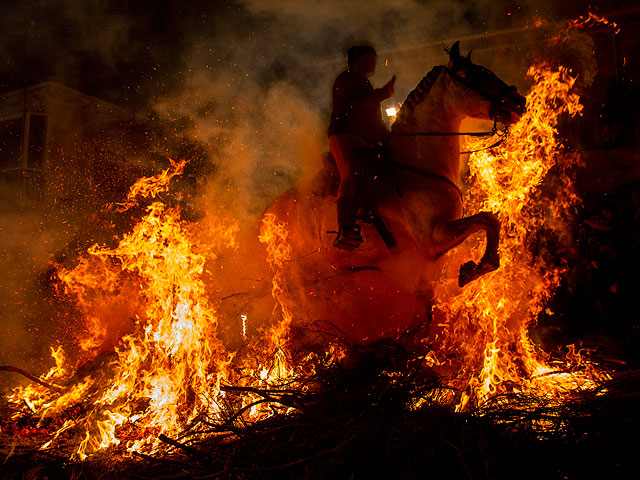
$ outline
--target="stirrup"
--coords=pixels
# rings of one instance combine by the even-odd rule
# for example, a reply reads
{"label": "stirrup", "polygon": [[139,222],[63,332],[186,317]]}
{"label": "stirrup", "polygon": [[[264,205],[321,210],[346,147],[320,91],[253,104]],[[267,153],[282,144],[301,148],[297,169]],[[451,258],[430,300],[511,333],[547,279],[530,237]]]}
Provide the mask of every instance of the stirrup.
{"label": "stirrup", "polygon": [[339,231],[336,239],[333,244],[334,247],[351,251],[358,247],[363,241],[359,225],[356,224],[352,225],[340,225]]}

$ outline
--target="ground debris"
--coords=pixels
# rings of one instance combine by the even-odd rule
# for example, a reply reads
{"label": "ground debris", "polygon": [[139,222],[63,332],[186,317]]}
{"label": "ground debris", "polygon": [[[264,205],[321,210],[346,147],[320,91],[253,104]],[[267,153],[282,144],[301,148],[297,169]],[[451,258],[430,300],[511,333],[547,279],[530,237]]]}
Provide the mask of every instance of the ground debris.
{"label": "ground debris", "polygon": [[[236,411],[229,411],[225,421],[213,422],[203,417],[179,438],[159,437],[166,448],[161,453],[128,455],[112,450],[92,456],[83,462],[70,460],[63,446],[40,451],[38,447],[47,436],[47,431],[20,434],[7,428],[9,411],[3,407],[0,452],[0,479],[169,479],[211,478],[220,479],[342,479],[399,478],[494,479],[637,478],[640,419],[637,408],[640,397],[640,371],[629,371],[615,375],[609,383],[594,391],[582,392],[563,402],[527,395],[496,397],[492,402],[463,413],[456,413],[452,406],[440,402],[447,384],[424,370],[415,370],[416,362],[409,362],[413,367],[400,374],[379,366],[361,365],[344,370],[334,366],[316,375],[325,388],[303,391],[253,388],[252,393],[274,407],[274,416],[258,422],[246,423]],[[226,386],[229,395],[244,393],[242,387]],[[367,372],[367,383],[353,381],[363,370]]]}

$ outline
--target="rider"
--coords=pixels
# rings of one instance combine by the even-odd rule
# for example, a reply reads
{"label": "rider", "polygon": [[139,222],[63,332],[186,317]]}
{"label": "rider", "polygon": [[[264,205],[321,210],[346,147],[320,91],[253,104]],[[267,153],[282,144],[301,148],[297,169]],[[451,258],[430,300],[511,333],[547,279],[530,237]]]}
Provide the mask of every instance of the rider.
{"label": "rider", "polygon": [[[363,241],[357,221],[358,211],[362,208],[367,208],[366,203],[372,201],[370,192],[378,156],[376,146],[388,135],[388,131],[382,119],[380,103],[394,94],[395,75],[382,88],[374,89],[368,78],[375,73],[377,54],[370,45],[357,45],[348,49],[348,69],[339,74],[333,85],[333,109],[328,131],[330,150],[336,162],[341,178],[338,194],[337,207],[339,230],[334,246],[349,249],[355,248]],[[376,213],[372,211],[364,213],[370,216]]]}

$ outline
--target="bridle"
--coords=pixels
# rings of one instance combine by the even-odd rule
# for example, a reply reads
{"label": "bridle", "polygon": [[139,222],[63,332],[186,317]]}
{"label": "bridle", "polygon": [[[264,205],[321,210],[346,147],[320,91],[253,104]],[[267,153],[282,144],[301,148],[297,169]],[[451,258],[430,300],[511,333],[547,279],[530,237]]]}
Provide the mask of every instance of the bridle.
{"label": "bridle", "polygon": [[[469,154],[491,149],[496,147],[505,141],[510,129],[507,125],[500,133],[497,127],[497,120],[498,114],[504,105],[506,96],[517,88],[505,86],[498,95],[486,91],[482,91],[475,86],[472,86],[468,80],[456,74],[454,69],[449,67],[445,67],[446,71],[453,80],[490,101],[489,116],[495,121],[491,131],[471,132],[449,132],[427,131],[408,132],[398,133],[391,133],[391,137],[412,137],[435,136],[464,136],[487,137],[493,136],[499,134],[498,140],[491,145],[480,149],[460,152],[460,154]],[[452,181],[448,178],[430,171],[394,162],[389,162],[391,166],[427,177],[439,180],[446,183],[456,191],[462,200],[462,193],[459,187]],[[475,67],[498,79],[492,72],[480,66]],[[393,176],[397,191],[400,197],[403,196],[394,174]]]}
{"label": "bridle", "polygon": [[458,152],[461,154],[469,154],[491,149],[501,144],[507,136],[509,132],[509,127],[507,126],[501,131],[498,130],[497,125],[497,117],[494,117],[494,124],[492,130],[479,132],[439,132],[435,131],[423,132],[425,131],[414,132],[392,133],[391,137],[405,137],[428,136],[464,136],[485,137],[489,137],[498,134],[500,138],[490,146],[475,150],[465,151]]}
{"label": "bridle", "polygon": [[[464,136],[487,137],[496,135],[498,133],[497,124],[497,119],[499,111],[504,107],[505,99],[508,94],[516,90],[515,86],[506,86],[497,94],[481,89],[471,83],[468,79],[457,74],[455,69],[450,67],[444,67],[443,70],[447,72],[452,79],[472,91],[490,101],[489,113],[489,117],[495,121],[491,131],[475,132],[449,132],[427,131],[392,133],[391,136],[396,137],[437,136]],[[509,130],[508,125],[500,134],[500,138],[498,142],[488,147],[477,150],[460,152],[460,154],[474,153],[480,151],[493,148],[501,143],[507,135]],[[474,65],[476,69],[498,80],[494,73],[481,66]]]}

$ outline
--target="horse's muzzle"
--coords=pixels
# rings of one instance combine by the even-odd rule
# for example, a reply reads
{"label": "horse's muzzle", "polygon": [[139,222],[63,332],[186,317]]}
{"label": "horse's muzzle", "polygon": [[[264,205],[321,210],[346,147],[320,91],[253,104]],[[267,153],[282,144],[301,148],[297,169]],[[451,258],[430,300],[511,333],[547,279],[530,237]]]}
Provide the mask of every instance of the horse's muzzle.
{"label": "horse's muzzle", "polygon": [[507,93],[503,96],[501,100],[492,106],[494,111],[494,118],[499,122],[505,125],[512,125],[518,121],[526,111],[526,98],[518,93],[515,87],[510,87]]}

